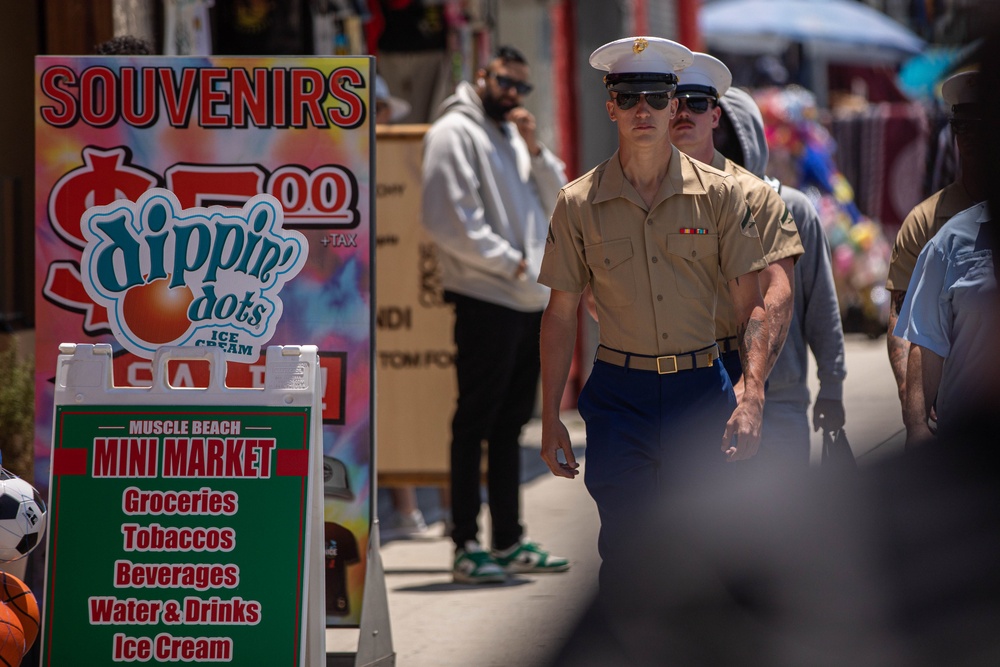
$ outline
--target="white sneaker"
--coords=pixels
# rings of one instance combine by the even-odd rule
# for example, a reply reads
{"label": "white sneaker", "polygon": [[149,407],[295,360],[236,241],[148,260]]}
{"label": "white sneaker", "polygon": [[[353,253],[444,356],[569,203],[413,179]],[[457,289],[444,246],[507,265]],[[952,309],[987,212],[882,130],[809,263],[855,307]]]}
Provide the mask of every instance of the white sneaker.
{"label": "white sneaker", "polygon": [[523,540],[503,551],[493,550],[492,555],[499,566],[509,573],[523,573],[562,572],[568,570],[570,566],[568,559],[554,555],[544,550],[537,543],[527,540]]}
{"label": "white sneaker", "polygon": [[421,510],[415,508],[409,515],[398,515],[394,526],[400,534],[413,535],[417,535],[426,533],[428,528]]}
{"label": "white sneaker", "polygon": [[506,574],[489,553],[484,550],[477,542],[469,540],[465,543],[465,547],[456,551],[453,567],[453,580],[458,583],[473,584],[496,583],[503,583],[506,578]]}

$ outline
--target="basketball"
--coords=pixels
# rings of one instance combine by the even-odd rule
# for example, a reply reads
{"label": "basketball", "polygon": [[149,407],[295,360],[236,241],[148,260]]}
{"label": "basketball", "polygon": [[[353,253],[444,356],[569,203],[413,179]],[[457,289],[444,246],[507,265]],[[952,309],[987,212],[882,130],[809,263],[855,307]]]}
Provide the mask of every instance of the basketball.
{"label": "basketball", "polygon": [[26,650],[23,631],[15,612],[5,604],[0,603],[0,667],[18,667]]}
{"label": "basketball", "polygon": [[13,575],[5,572],[0,572],[0,602],[5,603],[16,615],[21,625],[24,637],[24,651],[30,649],[38,635],[40,623],[40,613],[36,598],[28,586],[22,581]]}

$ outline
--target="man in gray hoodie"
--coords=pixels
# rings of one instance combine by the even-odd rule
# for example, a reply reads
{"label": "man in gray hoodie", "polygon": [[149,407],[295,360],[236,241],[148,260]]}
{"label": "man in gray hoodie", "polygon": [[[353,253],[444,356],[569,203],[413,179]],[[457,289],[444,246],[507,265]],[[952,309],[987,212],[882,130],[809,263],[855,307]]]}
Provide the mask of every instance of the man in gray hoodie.
{"label": "man in gray hoodie", "polygon": [[810,398],[807,383],[807,345],[816,358],[820,387],[813,409],[813,428],[835,431],[844,425],[843,384],[846,373],[843,331],[830,260],[830,250],[816,209],[805,194],[764,175],[768,157],[768,152],[762,116],[754,99],[742,89],[730,88],[720,99],[722,114],[714,135],[716,150],[771,184],[785,202],[794,219],[805,252],[794,266],[794,298],[791,322],[784,346],[771,370],[766,390],[762,434],[762,449],[772,448],[787,455],[786,461],[807,466],[809,458],[809,428],[807,413]]}
{"label": "man in gray hoodie", "polygon": [[[520,432],[533,413],[539,377],[539,336],[541,316],[550,290],[537,282],[551,210],[565,179],[563,163],[537,140],[534,116],[520,105],[532,88],[525,56],[510,47],[500,47],[492,60],[476,73],[476,83],[459,82],[456,92],[442,103],[440,116],[427,133],[424,144],[422,222],[438,247],[446,300],[454,305],[458,402],[452,423],[451,470],[452,539],[457,547],[452,577],[462,583],[503,582],[506,572],[562,571],[568,568],[568,560],[551,555],[526,538],[520,519]],[[483,550],[478,539],[482,442],[488,443],[488,495],[492,527],[492,553]]]}

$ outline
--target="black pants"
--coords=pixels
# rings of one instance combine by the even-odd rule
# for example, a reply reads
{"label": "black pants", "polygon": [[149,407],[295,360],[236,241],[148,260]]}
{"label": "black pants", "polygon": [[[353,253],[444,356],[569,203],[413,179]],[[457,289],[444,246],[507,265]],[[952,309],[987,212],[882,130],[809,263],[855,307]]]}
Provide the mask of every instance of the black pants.
{"label": "black pants", "polygon": [[454,304],[456,317],[454,335],[457,352],[458,403],[452,422],[451,467],[450,475],[453,528],[452,538],[459,548],[468,540],[476,540],[481,502],[480,479],[482,444],[485,440],[488,448],[487,487],[492,528],[492,546],[501,549],[511,546],[521,538],[523,530],[520,520],[520,432],[533,414],[540,370],[539,345],[541,311],[527,313],[446,291],[445,300]]}

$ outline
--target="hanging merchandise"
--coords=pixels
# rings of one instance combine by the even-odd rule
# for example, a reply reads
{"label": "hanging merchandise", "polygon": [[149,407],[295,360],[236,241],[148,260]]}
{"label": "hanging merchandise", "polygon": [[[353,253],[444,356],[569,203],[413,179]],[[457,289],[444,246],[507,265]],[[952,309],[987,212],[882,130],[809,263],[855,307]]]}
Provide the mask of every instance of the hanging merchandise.
{"label": "hanging merchandise", "polygon": [[400,1],[396,0],[372,0],[373,4],[377,4],[382,16],[382,29],[378,39],[378,52],[403,52],[436,51],[444,50],[447,28],[444,16],[446,9],[441,1],[423,0]]}
{"label": "hanging merchandise", "polygon": [[486,67],[491,58],[494,45],[492,39],[496,21],[496,9],[489,0],[440,0],[446,20],[448,31],[448,42],[447,49],[451,58],[453,82],[472,80],[477,69]]}
{"label": "hanging merchandise", "polygon": [[310,6],[313,34],[313,50],[316,55],[359,55],[369,52],[362,26],[372,18],[363,2],[356,3],[349,0],[311,0]]}
{"label": "hanging merchandise", "polygon": [[355,13],[351,13],[342,19],[343,32],[348,51],[338,55],[362,54],[366,53],[366,48],[363,30],[362,18]]}
{"label": "hanging merchandise", "polygon": [[475,70],[474,61],[473,28],[462,2],[455,0],[449,0],[444,6],[448,29],[448,50],[452,60],[452,77],[455,82],[462,81],[470,81]]}
{"label": "hanging merchandise", "polygon": [[874,337],[885,332],[888,322],[888,293],[884,287],[891,247],[880,222],[863,214],[855,202],[854,190],[838,167],[834,158],[837,146],[820,120],[815,98],[811,92],[797,85],[783,88],[773,87],[755,91],[754,96],[763,114],[770,156],[767,173],[784,183],[793,184],[808,195],[816,207],[832,251],[832,264],[842,318],[847,331],[861,331]]}
{"label": "hanging merchandise", "polygon": [[446,11],[451,4],[445,5],[442,0],[369,0],[371,19],[366,26],[371,52],[377,55],[379,71],[393,93],[411,103],[411,112],[401,120],[405,123],[429,123],[436,117],[439,104],[451,94],[461,74],[461,59],[450,46],[451,16],[446,17]]}
{"label": "hanging merchandise", "polygon": [[165,28],[164,45],[164,55],[208,56],[212,54],[210,10],[214,5],[214,0],[166,0],[164,7]]}
{"label": "hanging merchandise", "polygon": [[313,35],[313,51],[315,55],[324,56],[334,55],[337,35],[336,15],[327,0],[314,0],[311,4]]}
{"label": "hanging merchandise", "polygon": [[217,39],[216,52],[232,55],[304,55],[312,53],[312,32],[309,28],[309,9],[307,0],[286,0],[280,3],[269,0],[215,0],[216,35]]}

